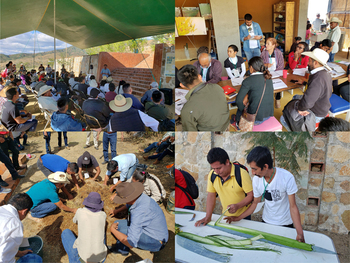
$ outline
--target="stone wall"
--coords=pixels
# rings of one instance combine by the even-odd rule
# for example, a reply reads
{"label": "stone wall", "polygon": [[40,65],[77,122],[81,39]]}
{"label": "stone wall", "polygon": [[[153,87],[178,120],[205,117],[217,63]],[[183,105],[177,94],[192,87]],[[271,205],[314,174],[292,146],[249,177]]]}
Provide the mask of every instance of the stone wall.
{"label": "stone wall", "polygon": [[[346,133],[330,133],[326,136],[316,137],[308,142],[307,162],[302,158],[298,158],[298,163],[301,169],[300,176],[295,178],[299,189],[296,195],[296,201],[300,212],[302,225],[306,229],[313,230],[317,228],[338,233],[347,233],[350,229],[350,175],[349,152],[350,136]],[[196,204],[196,210],[206,211],[206,196],[207,176],[210,170],[210,166],[206,159],[207,154],[212,147],[221,147],[225,149],[232,161],[236,160],[250,168],[246,163],[246,155],[245,151],[251,147],[248,140],[242,138],[242,133],[230,133],[218,134],[207,132],[184,132],[180,133],[176,133],[176,150],[175,161],[176,167],[187,171],[191,173],[197,182],[200,193],[198,199],[195,200]],[[321,171],[317,171],[317,166],[311,171],[310,162],[317,163],[325,163]],[[220,214],[222,210],[219,198],[218,199],[213,213]],[[308,204],[308,197],[320,202],[316,205],[311,200]],[[261,212],[253,217],[255,219],[260,218]]]}

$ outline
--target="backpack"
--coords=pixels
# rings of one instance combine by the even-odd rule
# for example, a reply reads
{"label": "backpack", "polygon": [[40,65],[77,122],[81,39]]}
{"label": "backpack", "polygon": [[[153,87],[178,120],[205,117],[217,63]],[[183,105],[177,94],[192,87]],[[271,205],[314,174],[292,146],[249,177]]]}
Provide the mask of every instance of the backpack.
{"label": "backpack", "polygon": [[[235,178],[239,186],[242,188],[242,183],[241,172],[240,170],[241,168],[245,170],[249,173],[248,168],[243,165],[236,161],[231,164],[235,166]],[[213,184],[215,180],[215,179],[217,176],[218,175],[213,172],[212,171],[210,179]]]}
{"label": "backpack", "polygon": [[181,189],[185,194],[191,203],[192,203],[192,201],[190,197],[187,195],[189,195],[194,199],[198,198],[199,194],[198,186],[197,186],[196,182],[192,176],[187,172],[182,170],[179,170],[184,177],[187,186],[188,187],[184,188],[175,183],[175,186]]}
{"label": "backpack", "polygon": [[166,192],[163,191],[159,181],[150,174],[149,175],[147,178],[153,181],[154,181],[158,188],[160,195],[161,193],[161,198],[160,203],[164,200],[166,196]]}
{"label": "backpack", "polygon": [[159,122],[158,129],[158,131],[175,131],[175,125],[174,121],[167,118]]}

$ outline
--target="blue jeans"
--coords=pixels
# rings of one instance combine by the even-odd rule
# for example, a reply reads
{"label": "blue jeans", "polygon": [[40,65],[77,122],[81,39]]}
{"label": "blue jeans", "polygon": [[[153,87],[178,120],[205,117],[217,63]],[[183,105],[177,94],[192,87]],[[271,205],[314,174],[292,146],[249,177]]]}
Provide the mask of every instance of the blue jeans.
{"label": "blue jeans", "polygon": [[150,159],[156,159],[156,158],[160,161],[167,155],[174,156],[174,152],[173,152],[168,149],[167,149],[161,153],[159,153],[156,155],[152,155],[147,158]]}
{"label": "blue jeans", "polygon": [[257,48],[253,49],[248,50],[250,51],[245,51],[246,57],[248,61],[248,63],[250,59],[256,56],[260,57],[261,53],[260,48]]}
{"label": "blue jeans", "polygon": [[105,162],[109,161],[108,151],[108,147],[110,143],[111,153],[111,159],[113,159],[117,155],[116,151],[117,145],[117,134],[116,132],[112,133],[103,132],[103,152],[104,160]]}
{"label": "blue jeans", "polygon": [[151,144],[147,147],[144,149],[144,153],[146,153],[150,151],[154,148],[156,148],[156,152],[158,153],[160,152],[169,145],[169,142],[165,141],[166,142],[162,142],[158,147],[158,142],[155,142]]}
{"label": "blue jeans", "polygon": [[20,123],[16,129],[14,130],[18,132],[29,131],[35,131],[36,127],[38,123],[38,122],[35,118],[34,120],[25,122],[25,123],[21,124]]}
{"label": "blue jeans", "polygon": [[45,216],[54,211],[58,208],[54,203],[50,202],[45,202],[41,204],[32,209],[31,208],[31,213],[32,217],[41,218],[45,217]]}
{"label": "blue jeans", "polygon": [[17,260],[16,263],[41,263],[43,262],[41,257],[39,255],[32,253],[28,253]]}
{"label": "blue jeans", "polygon": [[[143,233],[142,233],[138,241],[137,248],[144,250],[146,250],[152,252],[156,252],[162,249],[163,247],[159,240],[157,240]],[[118,232],[119,231],[124,234],[127,235],[128,231],[127,220],[125,219],[121,220],[117,220],[113,223],[119,222],[118,228]],[[117,241],[117,244],[121,243],[118,239]]]}
{"label": "blue jeans", "polygon": [[136,168],[139,163],[139,161],[136,157],[136,161],[134,165],[129,168],[126,180],[132,177],[133,173],[135,172]]}
{"label": "blue jeans", "polygon": [[[79,256],[77,248],[73,248],[73,245],[75,241],[77,238],[74,234],[70,229],[66,229],[62,231],[61,237],[62,243],[67,254],[69,258],[69,263],[80,263],[80,256]],[[105,258],[102,262],[102,263],[105,262]]]}
{"label": "blue jeans", "polygon": [[329,53],[329,57],[328,62],[334,62],[334,58],[336,53]]}

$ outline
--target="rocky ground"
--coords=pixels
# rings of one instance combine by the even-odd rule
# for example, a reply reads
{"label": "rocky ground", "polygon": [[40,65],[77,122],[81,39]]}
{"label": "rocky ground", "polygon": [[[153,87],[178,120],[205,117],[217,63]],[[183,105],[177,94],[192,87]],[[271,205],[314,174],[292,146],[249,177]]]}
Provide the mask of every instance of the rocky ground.
{"label": "rocky ground", "polygon": [[[110,194],[107,187],[103,185],[103,181],[106,171],[106,165],[102,165],[103,160],[102,143],[102,133],[100,136],[100,145],[98,151],[92,146],[86,149],[82,148],[86,141],[86,133],[82,132],[72,132],[68,133],[69,149],[65,149],[59,150],[57,146],[57,133],[53,133],[51,137],[51,146],[54,153],[74,162],[87,150],[97,159],[100,164],[101,172],[97,182],[89,181],[79,189],[71,186],[74,198],[66,203],[69,207],[83,207],[82,203],[84,198],[92,191],[96,191],[100,193],[105,204],[104,210],[107,213],[116,206],[109,200]],[[43,253],[43,262],[69,262],[62,245],[60,236],[63,230],[67,228],[71,229],[76,234],[78,234],[76,225],[72,221],[74,214],[58,210],[57,212],[42,219],[38,222],[33,221],[28,217],[22,221],[24,226],[24,236],[27,237],[35,235],[41,236],[44,242]],[[138,150],[147,146],[154,141],[158,141],[162,138],[162,133],[149,133],[142,137],[134,137],[132,133],[124,133],[124,140],[118,132],[117,154],[132,153],[136,154],[140,162],[149,166],[147,171],[159,177],[167,193],[167,197],[171,192],[170,186],[174,186],[174,179],[168,175],[166,166],[174,163],[174,158],[167,156],[158,164],[154,166],[152,160],[145,161]],[[165,248],[161,251],[156,253],[152,253],[138,249],[132,249],[130,254],[126,257],[116,254],[108,253],[106,262],[137,262],[147,258],[155,262],[174,262],[174,229],[175,217],[166,210],[167,201],[160,205],[165,215],[168,227],[169,235],[169,241]],[[41,171],[37,169],[36,163],[40,155],[45,153],[45,145],[42,133],[30,134],[29,141],[30,147],[21,152],[30,153],[37,157],[29,161],[26,178],[22,179],[15,192],[16,193],[29,191],[30,186],[46,178]],[[111,245],[115,243],[115,239],[111,234],[109,229],[110,225],[114,222],[115,218],[107,217],[107,245]],[[122,218],[126,216],[121,214],[117,216]],[[65,199],[65,195],[61,193],[60,196]]]}

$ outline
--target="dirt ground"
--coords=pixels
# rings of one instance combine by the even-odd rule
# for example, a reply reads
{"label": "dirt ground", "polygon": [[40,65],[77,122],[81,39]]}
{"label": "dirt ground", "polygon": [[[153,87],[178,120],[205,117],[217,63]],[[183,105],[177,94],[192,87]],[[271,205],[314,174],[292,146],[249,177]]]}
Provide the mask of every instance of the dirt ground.
{"label": "dirt ground", "polygon": [[[103,160],[102,143],[102,132],[99,139],[99,151],[92,146],[86,149],[82,148],[86,141],[86,132],[68,132],[68,141],[70,150],[66,149],[59,150],[57,144],[57,133],[53,133],[51,137],[51,147],[54,153],[59,155],[70,161],[74,162],[87,150],[95,157],[100,164],[101,172],[97,182],[87,180],[87,183],[78,190],[74,186],[71,190],[75,198],[67,202],[66,205],[77,208],[83,207],[82,203],[84,198],[92,191],[96,191],[100,193],[104,202],[104,210],[107,214],[111,210],[116,206],[109,200],[110,194],[107,187],[103,185],[103,182],[106,171],[106,164],[102,165]],[[43,253],[43,262],[69,262],[68,258],[62,245],[60,236],[63,230],[67,228],[71,229],[76,234],[78,234],[77,225],[72,222],[74,214],[56,209],[57,212],[46,217],[37,222],[33,221],[28,217],[22,221],[24,226],[24,236],[29,237],[35,235],[40,235],[44,242]],[[140,163],[148,165],[148,172],[159,177],[167,193],[167,198],[172,191],[169,187],[174,186],[174,179],[169,176],[166,166],[174,163],[174,157],[167,156],[157,165],[152,164],[154,160],[145,161],[138,149],[147,147],[151,142],[158,141],[162,138],[163,133],[150,133],[140,137],[135,137],[133,133],[124,133],[124,140],[121,139],[121,133],[118,133],[117,154],[132,153],[136,154]],[[108,253],[106,262],[137,262],[147,258],[155,262],[175,262],[174,249],[174,232],[175,216],[166,211],[167,200],[160,205],[166,218],[169,234],[169,239],[168,243],[162,251],[156,253],[152,253],[138,249],[132,249],[130,254],[126,257],[116,254]],[[36,163],[40,155],[46,153],[45,148],[45,142],[41,133],[30,134],[28,142],[31,145],[21,153],[28,153],[35,154],[36,158],[28,161],[28,170],[25,178],[21,180],[14,193],[25,192],[34,184],[46,178],[41,171],[37,169]],[[119,214],[117,218],[107,217],[107,245],[111,245],[115,243],[115,239],[111,234],[109,229],[111,224],[118,218],[126,218]],[[64,194],[60,192],[60,197],[66,198]],[[92,138],[90,144],[93,145]],[[109,185],[113,182],[110,180]],[[149,153],[153,155],[153,151]],[[73,186],[66,186],[70,188]]]}

